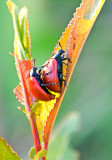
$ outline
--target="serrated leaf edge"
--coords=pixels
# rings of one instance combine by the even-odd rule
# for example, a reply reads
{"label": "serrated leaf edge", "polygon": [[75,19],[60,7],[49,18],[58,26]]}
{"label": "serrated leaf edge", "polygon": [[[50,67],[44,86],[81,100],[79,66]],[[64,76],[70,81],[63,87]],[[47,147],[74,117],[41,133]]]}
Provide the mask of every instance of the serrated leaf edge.
{"label": "serrated leaf edge", "polygon": [[12,148],[7,142],[5,139],[5,138],[0,137],[1,140],[2,138],[2,140],[12,153],[14,153],[15,156],[21,160],[23,159],[20,159],[20,158],[17,153],[18,152],[15,152]]}

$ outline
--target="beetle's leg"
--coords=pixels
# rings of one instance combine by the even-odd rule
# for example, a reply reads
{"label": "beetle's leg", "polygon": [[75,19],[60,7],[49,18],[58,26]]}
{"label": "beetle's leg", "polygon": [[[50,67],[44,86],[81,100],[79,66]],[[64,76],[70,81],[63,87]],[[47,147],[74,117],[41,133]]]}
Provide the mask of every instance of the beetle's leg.
{"label": "beetle's leg", "polygon": [[63,81],[65,86],[67,87],[67,85],[66,80],[61,77],[63,76],[67,77],[64,75],[63,74],[60,78],[60,81]]}
{"label": "beetle's leg", "polygon": [[64,77],[68,77],[66,75],[62,75]]}
{"label": "beetle's leg", "polygon": [[67,88],[67,85],[66,80],[62,79],[63,82],[64,80],[64,84]]}
{"label": "beetle's leg", "polygon": [[41,69],[45,67],[46,65],[47,64],[40,66],[39,69]]}
{"label": "beetle's leg", "polygon": [[64,62],[61,62],[66,65],[68,65]]}
{"label": "beetle's leg", "polygon": [[49,64],[49,60],[45,65],[40,66],[39,69],[41,69],[45,67]]}
{"label": "beetle's leg", "polygon": [[47,86],[52,85],[56,85],[56,83],[51,83],[49,84],[41,84],[41,86]]}
{"label": "beetle's leg", "polygon": [[[64,54],[61,56],[61,60],[67,60],[71,62],[72,63],[70,59],[67,55],[68,54]],[[65,56],[65,57],[64,58],[64,56]]]}
{"label": "beetle's leg", "polygon": [[64,84],[67,88],[67,85],[66,81],[64,81]]}
{"label": "beetle's leg", "polygon": [[64,57],[66,58],[61,58],[62,62],[64,60],[68,60],[71,64],[72,62],[69,57]]}

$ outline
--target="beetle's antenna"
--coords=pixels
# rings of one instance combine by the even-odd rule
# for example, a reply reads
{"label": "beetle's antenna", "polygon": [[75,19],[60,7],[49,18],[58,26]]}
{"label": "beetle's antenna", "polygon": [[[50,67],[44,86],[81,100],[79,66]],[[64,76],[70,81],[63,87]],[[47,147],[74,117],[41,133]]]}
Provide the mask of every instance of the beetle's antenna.
{"label": "beetle's antenna", "polygon": [[34,68],[35,66],[35,59],[37,58],[34,58],[33,63]]}
{"label": "beetle's antenna", "polygon": [[59,45],[62,50],[62,48],[61,43],[59,41]]}

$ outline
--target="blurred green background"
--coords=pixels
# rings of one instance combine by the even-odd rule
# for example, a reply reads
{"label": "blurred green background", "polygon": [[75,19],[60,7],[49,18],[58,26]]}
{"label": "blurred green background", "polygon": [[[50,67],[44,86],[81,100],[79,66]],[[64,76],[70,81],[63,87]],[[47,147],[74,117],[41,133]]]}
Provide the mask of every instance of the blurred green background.
{"label": "blurred green background", "polygon": [[[55,124],[56,126],[69,111],[77,110],[80,114],[80,119],[81,123],[80,130],[69,136],[71,147],[72,147],[80,152],[80,160],[112,160],[112,0],[107,0],[103,8],[94,25],[82,51],[74,71],[69,85],[60,109]],[[29,123],[26,116],[16,108],[21,105],[16,99],[13,93],[13,89],[18,85],[19,81],[16,73],[13,56],[9,55],[9,51],[13,52],[14,29],[13,28],[12,18],[6,5],[6,1],[2,0],[0,3],[0,75],[0,136],[4,137],[7,141],[20,156],[22,158],[28,159],[28,152],[33,144],[33,142]],[[31,0],[13,0],[20,8],[26,5],[29,11],[29,20],[32,42],[32,51],[33,57],[36,57],[36,65],[39,66],[43,64],[50,56],[62,33],[70,20],[73,16],[73,14],[81,1],[79,0]],[[52,152],[57,152],[56,149]]]}

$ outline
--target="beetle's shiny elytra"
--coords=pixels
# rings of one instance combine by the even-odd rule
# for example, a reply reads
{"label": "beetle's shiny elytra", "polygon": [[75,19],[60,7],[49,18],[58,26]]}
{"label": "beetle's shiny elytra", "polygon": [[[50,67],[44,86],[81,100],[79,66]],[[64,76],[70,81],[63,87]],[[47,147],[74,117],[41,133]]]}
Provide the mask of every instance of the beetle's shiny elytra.
{"label": "beetle's shiny elytra", "polygon": [[[67,57],[64,50],[62,50],[62,48],[60,44],[59,44],[61,48],[61,49],[57,51],[54,55],[51,56],[46,63],[45,67],[43,68],[42,77],[45,84],[55,83],[55,85],[50,86],[52,85],[47,86],[48,89],[52,91],[60,93],[61,91],[63,80],[66,86],[66,83],[63,77],[66,75],[63,75],[63,71],[62,70],[63,64],[65,60],[69,60],[71,62],[69,57]],[[48,74],[45,73],[50,73]]]}
{"label": "beetle's shiny elytra", "polygon": [[[41,68],[43,68],[43,66],[39,68],[33,67],[30,73],[30,77],[27,79],[27,83],[30,91],[35,98],[42,101],[49,101],[55,98],[55,95],[51,94],[46,87],[47,85],[48,84],[44,84],[41,77],[42,73],[41,72]],[[49,84],[52,85],[54,84]]]}

